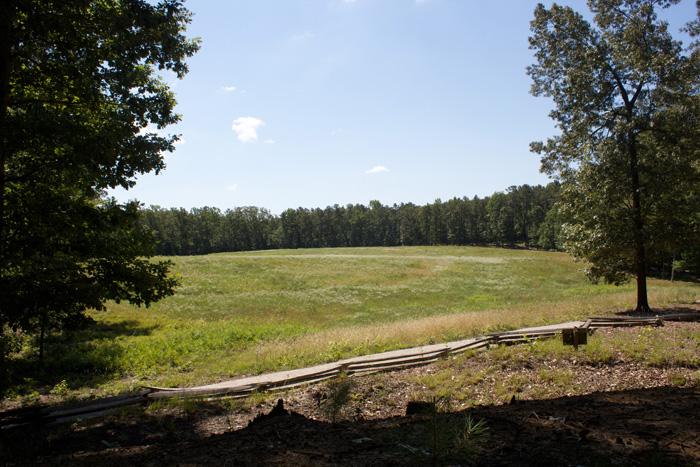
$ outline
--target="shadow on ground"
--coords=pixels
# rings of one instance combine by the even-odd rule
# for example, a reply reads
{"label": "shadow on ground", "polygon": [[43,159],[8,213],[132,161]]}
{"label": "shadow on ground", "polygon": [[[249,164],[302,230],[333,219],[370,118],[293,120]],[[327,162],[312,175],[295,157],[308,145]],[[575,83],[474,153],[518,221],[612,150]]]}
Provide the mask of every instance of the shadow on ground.
{"label": "shadow on ground", "polygon": [[[677,465],[698,465],[700,461],[700,426],[696,418],[700,411],[700,388],[662,387],[658,388],[600,393],[548,400],[516,401],[508,405],[476,407],[467,411],[331,423],[316,421],[294,413],[261,416],[243,429],[210,436],[201,434],[202,414],[212,408],[203,405],[188,416],[174,417],[136,413],[114,417],[100,422],[8,433],[12,450],[4,453],[9,464],[70,465],[315,465]],[[485,420],[487,428],[486,435],[466,436],[468,421]]]}
{"label": "shadow on ground", "polygon": [[47,338],[44,361],[39,361],[37,352],[27,352],[21,356],[10,359],[7,363],[9,390],[19,396],[38,386],[50,388],[65,380],[69,388],[94,387],[112,378],[115,373],[120,371],[121,359],[125,350],[116,338],[120,336],[145,336],[151,334],[158,326],[145,326],[134,320],[125,320],[111,323],[101,322],[93,322],[82,329],[67,331]]}
{"label": "shadow on ground", "polygon": [[651,313],[648,314],[640,313],[633,309],[617,312],[614,314],[620,316],[635,317],[635,316],[648,318],[649,317],[658,316],[662,317],[675,314],[698,314],[700,312],[696,304],[695,307],[689,305],[687,306],[680,305],[680,306],[667,307],[663,308],[653,308]]}

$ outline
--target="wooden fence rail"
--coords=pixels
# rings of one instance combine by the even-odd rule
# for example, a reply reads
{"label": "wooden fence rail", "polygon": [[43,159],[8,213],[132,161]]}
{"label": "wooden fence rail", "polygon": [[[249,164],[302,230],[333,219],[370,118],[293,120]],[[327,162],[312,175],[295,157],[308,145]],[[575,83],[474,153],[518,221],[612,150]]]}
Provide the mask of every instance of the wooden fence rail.
{"label": "wooden fence rail", "polygon": [[170,388],[148,387],[139,392],[60,407],[35,407],[12,410],[0,413],[0,429],[4,430],[24,425],[60,423],[96,417],[123,406],[143,404],[149,401],[167,398],[186,397],[201,398],[224,397],[243,398],[256,392],[282,390],[335,378],[342,374],[349,376],[402,369],[428,364],[444,358],[471,350],[476,350],[502,344],[510,345],[553,337],[565,330],[583,328],[592,331],[599,328],[663,325],[663,321],[700,321],[700,313],[689,312],[665,315],[661,317],[599,317],[586,320],[494,333],[488,335],[458,341],[397,350],[356,357],[300,369],[270,373],[240,378],[209,385],[187,388]]}

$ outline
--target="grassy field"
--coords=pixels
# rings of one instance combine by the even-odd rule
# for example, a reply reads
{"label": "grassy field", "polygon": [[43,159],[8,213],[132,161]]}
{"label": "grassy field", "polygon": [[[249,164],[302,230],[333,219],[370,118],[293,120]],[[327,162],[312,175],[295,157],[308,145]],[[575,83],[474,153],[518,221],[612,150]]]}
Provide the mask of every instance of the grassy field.
{"label": "grassy field", "polygon": [[[490,331],[605,314],[634,305],[634,286],[590,285],[581,270],[582,266],[563,253],[476,247],[405,247],[292,250],[218,254],[205,256],[172,258],[182,281],[177,294],[147,309],[138,309],[125,304],[110,304],[106,312],[92,312],[97,325],[87,330],[51,338],[45,370],[38,371],[29,346],[15,361],[15,374],[22,377],[15,387],[17,397],[37,397],[36,388],[50,389],[56,397],[120,392],[145,384],[167,386],[213,382],[234,376],[329,361],[351,355],[459,338]],[[650,280],[650,300],[653,306],[692,302],[700,297],[700,287],[694,283]]]}

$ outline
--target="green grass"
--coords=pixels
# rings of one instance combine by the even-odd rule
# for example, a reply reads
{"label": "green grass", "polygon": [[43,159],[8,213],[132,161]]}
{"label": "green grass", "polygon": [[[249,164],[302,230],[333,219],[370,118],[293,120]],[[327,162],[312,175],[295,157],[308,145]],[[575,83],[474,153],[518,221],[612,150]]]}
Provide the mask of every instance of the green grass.
{"label": "green grass", "polygon": [[[577,378],[577,370],[583,368],[612,368],[617,364],[636,364],[641,367],[665,369],[671,370],[665,383],[680,386],[700,384],[700,327],[695,326],[665,328],[645,327],[609,332],[599,331],[589,337],[588,344],[575,348],[563,345],[560,338],[537,341],[528,344],[496,347],[485,352],[467,353],[435,364],[430,372],[407,378],[421,389],[415,395],[415,399],[424,400],[435,396],[448,400],[471,403],[477,393],[486,396],[485,403],[500,403],[509,401],[512,396],[525,392],[528,398],[541,398],[590,392],[589,380]],[[488,386],[489,382],[493,386],[491,392],[478,385]],[[606,379],[601,371],[600,380]]]}
{"label": "green grass", "polygon": [[[347,248],[233,253],[171,258],[182,283],[175,295],[145,310],[122,304],[110,304],[107,311],[91,313],[99,324],[91,329],[54,337],[49,342],[47,367],[40,372],[30,357],[35,350],[28,347],[15,361],[15,392],[19,395],[39,388],[46,393],[63,379],[72,394],[114,393],[143,385],[183,385],[202,384],[236,376],[333,360],[347,356],[463,337],[498,329],[554,322],[627,308],[634,304],[634,286],[590,285],[581,271],[582,266],[561,253],[476,247],[406,247],[402,248]],[[649,286],[652,306],[696,301],[700,288],[696,284],[651,280]]]}

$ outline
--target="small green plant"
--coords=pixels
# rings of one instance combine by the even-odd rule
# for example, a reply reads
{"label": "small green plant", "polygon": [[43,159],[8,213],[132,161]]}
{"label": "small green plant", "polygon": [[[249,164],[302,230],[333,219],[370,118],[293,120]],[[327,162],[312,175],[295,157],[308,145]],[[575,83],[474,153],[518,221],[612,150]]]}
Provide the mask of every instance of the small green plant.
{"label": "small green plant", "polygon": [[681,387],[686,386],[689,382],[688,378],[686,378],[686,376],[681,373],[677,372],[672,372],[668,377],[670,384],[674,386]]}
{"label": "small green plant", "polygon": [[37,391],[32,391],[22,397],[22,405],[25,406],[30,406],[39,404],[41,397],[40,393]]}
{"label": "small green plant", "polygon": [[513,374],[497,382],[494,391],[495,398],[502,401],[509,401],[517,394],[522,393],[530,381],[527,376],[520,374]]}
{"label": "small green plant", "polygon": [[574,382],[575,376],[574,372],[568,369],[553,369],[543,368],[538,371],[538,376],[541,381],[552,384],[557,387],[562,388],[572,388]]}
{"label": "small green plant", "polygon": [[274,396],[271,395],[262,391],[255,391],[250,394],[246,400],[245,399],[247,407],[254,407],[264,405],[269,402],[274,401]]}
{"label": "small green plant", "polygon": [[144,409],[144,413],[151,415],[155,415],[167,406],[167,399],[156,399],[147,403]]}
{"label": "small green plant", "polygon": [[440,418],[440,413],[446,411],[450,404],[450,400],[446,397],[433,396],[430,401],[430,428],[431,454],[433,465],[437,465],[440,458],[446,454],[445,443],[449,429],[444,420]]}
{"label": "small green plant", "polygon": [[485,439],[488,435],[488,427],[485,420],[481,419],[474,419],[469,414],[464,417],[462,427],[457,433],[455,444],[455,448],[458,452],[469,455],[473,454],[479,442]]}
{"label": "small green plant", "polygon": [[201,409],[202,399],[185,395],[186,396],[174,398],[159,399],[149,403],[145,410],[146,413],[152,415],[181,414],[187,417],[191,417],[198,411]]}
{"label": "small green plant", "polygon": [[443,397],[433,396],[428,403],[429,410],[427,424],[430,447],[430,454],[433,465],[438,465],[449,460],[455,460],[473,455],[479,444],[488,434],[488,427],[484,419],[475,419],[469,415],[461,417],[451,413],[451,399]]}
{"label": "small green plant", "polygon": [[245,403],[239,399],[233,398],[223,398],[216,400],[217,403],[224,412],[234,412],[242,410],[245,408]]}
{"label": "small green plant", "polygon": [[324,413],[332,422],[336,422],[351,399],[351,395],[354,385],[346,373],[340,373],[338,377],[329,382],[327,386],[328,393],[326,399],[322,401],[321,408]]}
{"label": "small green plant", "polygon": [[186,417],[190,418],[199,410],[199,406],[201,402],[201,400],[195,398],[189,397],[183,397],[180,401],[182,411],[183,411]]}
{"label": "small green plant", "polygon": [[64,379],[58,383],[50,390],[50,394],[55,396],[64,397],[68,394],[69,390],[69,388],[66,380]]}

